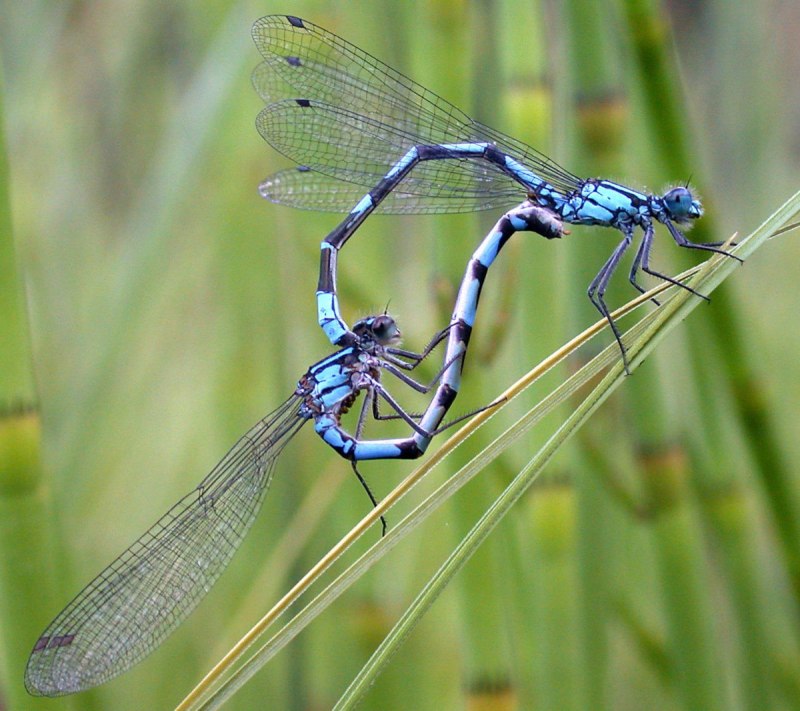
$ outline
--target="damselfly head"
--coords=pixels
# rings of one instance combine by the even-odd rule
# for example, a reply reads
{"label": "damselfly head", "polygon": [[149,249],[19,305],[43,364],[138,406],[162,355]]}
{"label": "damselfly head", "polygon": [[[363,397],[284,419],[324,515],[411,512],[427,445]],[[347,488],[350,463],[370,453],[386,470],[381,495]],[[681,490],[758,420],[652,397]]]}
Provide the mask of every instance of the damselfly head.
{"label": "damselfly head", "polygon": [[380,315],[367,317],[360,320],[354,324],[353,331],[362,341],[369,340],[383,346],[395,343],[401,338],[401,333],[394,319],[385,313]]}
{"label": "damselfly head", "polygon": [[679,223],[685,223],[702,216],[703,212],[702,206],[699,200],[695,199],[692,193],[687,187],[680,186],[672,189],[665,193],[662,199],[664,206],[669,214],[670,218]]}

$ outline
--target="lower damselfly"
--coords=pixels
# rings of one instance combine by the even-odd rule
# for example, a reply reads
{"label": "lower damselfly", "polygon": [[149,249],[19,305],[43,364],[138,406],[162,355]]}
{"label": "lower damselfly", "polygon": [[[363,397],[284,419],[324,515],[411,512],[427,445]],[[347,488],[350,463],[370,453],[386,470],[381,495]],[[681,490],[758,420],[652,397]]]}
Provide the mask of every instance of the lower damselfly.
{"label": "lower damselfly", "polygon": [[[280,453],[308,420],[313,421],[316,432],[339,454],[353,463],[378,459],[413,458],[421,454],[419,440],[429,441],[436,432],[423,430],[417,418],[405,412],[382,383],[381,374],[386,371],[422,393],[431,389],[408,376],[447,333],[438,334],[423,353],[417,354],[398,348],[399,331],[393,318],[385,314],[364,318],[354,326],[355,341],[310,367],[287,400],[248,431],[198,485],[178,501],[161,518],[100,573],[58,614],[36,641],[25,670],[25,687],[34,695],[57,696],[77,692],[102,684],[133,666],[159,646],[174,631],[207,594],[236,552],[263,504]],[[412,427],[413,436],[403,439],[361,439],[362,426],[371,412],[378,419],[402,419]],[[344,430],[340,418],[354,406],[360,395],[364,395],[355,435]],[[381,416],[378,403],[388,405],[392,412]]]}

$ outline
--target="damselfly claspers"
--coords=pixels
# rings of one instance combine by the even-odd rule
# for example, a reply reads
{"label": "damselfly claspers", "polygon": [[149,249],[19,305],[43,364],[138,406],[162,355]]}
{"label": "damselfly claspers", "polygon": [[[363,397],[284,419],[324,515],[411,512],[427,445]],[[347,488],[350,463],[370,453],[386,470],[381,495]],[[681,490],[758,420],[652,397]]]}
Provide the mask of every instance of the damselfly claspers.
{"label": "damselfly claspers", "polygon": [[609,323],[625,357],[621,335],[604,300],[607,286],[625,251],[630,247],[637,227],[644,232],[628,277],[638,291],[645,291],[637,280],[638,270],[694,291],[671,277],[655,270],[649,263],[656,221],[663,224],[679,246],[727,254],[716,245],[690,242],[679,229],[703,215],[702,205],[685,186],[674,187],[662,195],[648,194],[605,179],[580,179],[534,148],[474,120],[453,105],[347,41],[296,16],[274,15],[256,20],[251,34],[264,60],[253,72],[253,85],[267,105],[256,118],[259,132],[273,147],[299,164],[298,168],[280,172],[264,181],[259,191],[271,201],[309,209],[350,212],[345,219],[323,242],[317,295],[319,322],[334,345],[351,342],[352,333],[340,315],[336,291],[336,254],[369,214],[377,209],[391,213],[457,212],[501,207],[526,195],[522,208],[532,204],[552,212],[555,220],[578,225],[598,225],[619,229],[624,236],[588,287],[588,297]]}

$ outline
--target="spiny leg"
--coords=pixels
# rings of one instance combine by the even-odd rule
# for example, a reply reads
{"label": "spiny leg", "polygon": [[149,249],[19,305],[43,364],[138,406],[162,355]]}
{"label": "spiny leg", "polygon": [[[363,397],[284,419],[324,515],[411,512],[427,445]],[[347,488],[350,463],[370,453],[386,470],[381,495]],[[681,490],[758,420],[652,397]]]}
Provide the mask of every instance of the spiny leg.
{"label": "spiny leg", "polygon": [[[378,502],[368,484],[357,468],[357,463],[354,459],[351,463],[352,469],[361,485],[367,494],[372,504],[373,508],[377,508]],[[387,530],[387,522],[384,516],[380,515],[381,527],[381,537],[385,537]]]}
{"label": "spiny leg", "polygon": [[641,270],[649,275],[684,289],[697,296],[707,301],[710,301],[709,297],[698,292],[690,286],[677,279],[671,277],[652,268],[650,264],[651,248],[654,229],[651,223],[645,230],[645,235],[631,270],[631,280],[633,280],[635,272],[641,264]]}
{"label": "spiny leg", "polygon": [[[366,390],[366,395],[360,411],[355,431],[355,439],[361,440],[368,413],[371,409],[374,420],[381,420],[400,419],[410,425],[414,431],[423,436],[431,436],[428,432],[420,427],[415,420],[420,417],[407,413],[378,381],[374,381]],[[395,415],[383,415],[379,412],[378,399],[383,398],[394,411]]]}
{"label": "spiny leg", "polygon": [[[379,403],[379,398],[375,397],[373,401],[372,410],[372,418],[377,421],[405,420],[406,419],[396,413],[392,414],[384,414],[380,412]],[[407,411],[406,415],[416,421],[420,420],[422,416],[422,413],[408,413]]]}
{"label": "spiny leg", "polygon": [[632,227],[627,227],[623,230],[624,239],[620,242],[604,265],[589,285],[587,292],[590,300],[597,309],[607,320],[617,341],[620,348],[626,373],[630,373],[627,352],[622,340],[622,336],[603,298],[610,279],[618,266],[623,255],[632,242]]}
{"label": "spiny leg", "polygon": [[379,366],[403,382],[422,394],[430,392],[452,365],[463,357],[465,351],[461,351],[452,356],[441,368],[428,385],[422,384],[395,368],[391,362],[380,362]]}
{"label": "spiny leg", "polygon": [[[684,289],[695,295],[708,301],[708,297],[698,292],[688,285],[668,275],[653,269],[650,264],[651,251],[655,232],[652,224],[647,224],[644,230],[644,235],[641,243],[637,251],[630,270],[629,280],[634,287],[641,293],[646,293],[646,290],[640,285],[636,279],[637,274],[640,269],[649,275]],[[661,305],[659,301],[654,297],[650,299],[657,305]]]}
{"label": "spiny leg", "polygon": [[720,247],[721,243],[708,243],[694,242],[685,237],[681,231],[669,220],[664,222],[674,240],[679,246],[690,249],[694,249],[711,252],[735,259],[741,263],[744,263],[744,260]]}
{"label": "spiny leg", "polygon": [[[457,424],[463,421],[467,420],[484,411],[495,407],[507,401],[507,398],[503,397],[488,404],[465,413],[443,424],[434,430],[426,433],[428,435],[432,437],[437,435]],[[376,397],[373,401],[373,419],[380,421],[396,420],[401,419],[405,421],[408,416],[416,421],[421,419],[424,413],[410,413],[404,412],[404,415],[394,414],[382,414],[379,410],[378,403],[380,399]]]}
{"label": "spiny leg", "polygon": [[[652,245],[654,231],[651,224],[648,224],[644,231],[643,239],[638,248],[633,261],[629,275],[629,280],[633,287],[641,293],[646,293],[646,289],[637,281],[637,275],[641,264],[649,259],[650,252]],[[654,296],[651,300],[659,307],[660,303]]]}
{"label": "spiny leg", "polygon": [[382,397],[402,420],[406,422],[416,433],[424,437],[431,437],[430,433],[418,424],[412,416],[406,412],[394,398],[389,394],[387,390],[380,385],[376,383],[375,388],[376,397]]}
{"label": "spiny leg", "polygon": [[[357,440],[362,437],[364,427],[367,413],[371,405],[375,419],[381,419],[377,416],[378,412],[378,399],[372,389],[367,389],[364,401],[362,405],[356,427],[355,433]],[[365,479],[358,470],[356,460],[351,460],[351,467],[362,487],[367,494],[372,504],[373,508],[377,507],[378,502]],[[381,537],[385,536],[387,529],[387,522],[384,516],[380,515],[381,527]]]}

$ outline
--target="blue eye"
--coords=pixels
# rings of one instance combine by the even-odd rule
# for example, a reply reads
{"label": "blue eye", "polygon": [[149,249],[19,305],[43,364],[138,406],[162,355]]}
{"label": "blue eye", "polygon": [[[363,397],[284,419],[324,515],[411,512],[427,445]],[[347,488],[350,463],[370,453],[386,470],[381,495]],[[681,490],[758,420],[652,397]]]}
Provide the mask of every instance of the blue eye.
{"label": "blue eye", "polygon": [[686,187],[676,187],[667,192],[663,197],[663,201],[666,208],[672,217],[679,220],[683,218],[694,218],[702,216],[702,208],[699,201],[695,200],[691,192]]}

